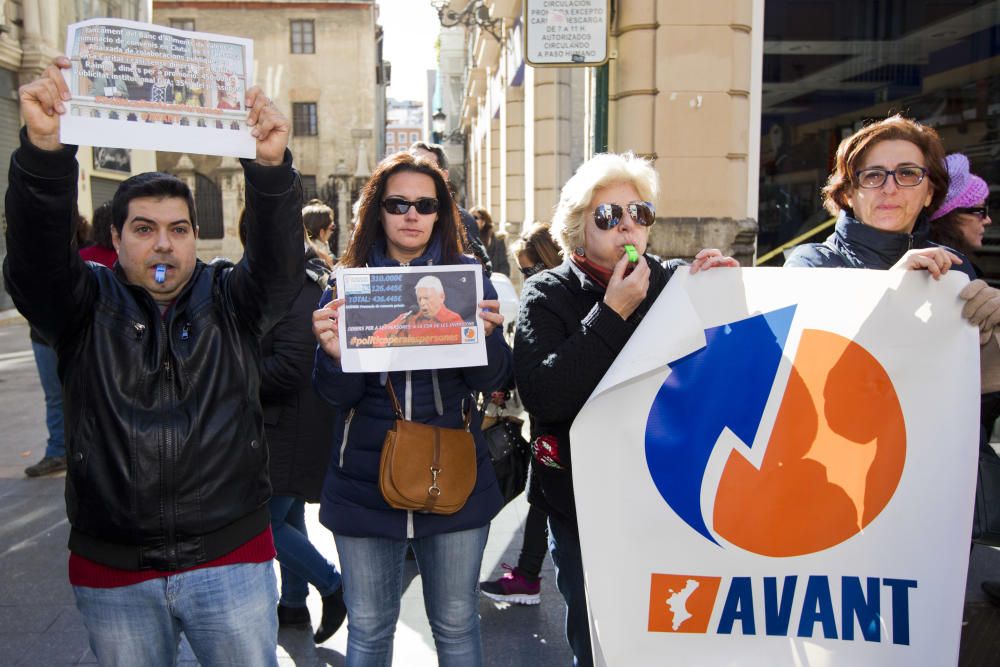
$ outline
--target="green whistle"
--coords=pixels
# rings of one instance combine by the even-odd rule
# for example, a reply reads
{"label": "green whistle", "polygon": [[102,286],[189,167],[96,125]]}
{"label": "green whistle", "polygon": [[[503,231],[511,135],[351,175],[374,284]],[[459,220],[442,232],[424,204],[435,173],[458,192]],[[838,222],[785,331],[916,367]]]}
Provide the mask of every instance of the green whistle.
{"label": "green whistle", "polygon": [[629,244],[624,246],[625,251],[628,256],[630,262],[634,263],[638,262],[639,255],[636,249],[633,245]]}

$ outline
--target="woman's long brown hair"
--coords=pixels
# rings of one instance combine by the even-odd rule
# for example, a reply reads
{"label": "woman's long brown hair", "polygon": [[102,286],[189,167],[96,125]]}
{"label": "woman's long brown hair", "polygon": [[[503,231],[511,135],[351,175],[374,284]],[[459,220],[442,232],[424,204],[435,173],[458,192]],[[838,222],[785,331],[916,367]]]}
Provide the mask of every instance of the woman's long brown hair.
{"label": "woman's long brown hair", "polygon": [[429,175],[435,183],[436,197],[440,205],[428,245],[436,239],[440,240],[442,264],[457,264],[462,253],[459,212],[448,187],[443,173],[432,163],[401,151],[387,157],[379,164],[361,192],[357,227],[338,265],[348,269],[367,266],[370,253],[375,244],[385,242],[386,238],[382,220],[382,203],[389,177],[397,173],[412,172]]}

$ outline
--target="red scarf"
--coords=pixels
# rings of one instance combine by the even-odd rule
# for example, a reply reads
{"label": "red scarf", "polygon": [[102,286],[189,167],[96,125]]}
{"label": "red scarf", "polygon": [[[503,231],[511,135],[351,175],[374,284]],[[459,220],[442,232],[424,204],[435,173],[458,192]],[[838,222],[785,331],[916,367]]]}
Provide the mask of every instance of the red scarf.
{"label": "red scarf", "polygon": [[[572,260],[582,271],[603,288],[606,289],[612,275],[613,271],[597,265],[591,261],[587,257],[574,254],[571,255]],[[636,264],[630,263],[627,266],[623,277],[627,277],[635,268]]]}

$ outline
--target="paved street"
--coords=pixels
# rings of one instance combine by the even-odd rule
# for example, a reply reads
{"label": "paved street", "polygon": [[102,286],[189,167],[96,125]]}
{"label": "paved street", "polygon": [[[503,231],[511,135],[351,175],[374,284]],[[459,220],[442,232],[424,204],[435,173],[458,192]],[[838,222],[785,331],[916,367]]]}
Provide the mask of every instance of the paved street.
{"label": "paved street", "polygon": [[[94,663],[67,579],[66,569],[68,528],[63,506],[61,477],[29,481],[23,475],[23,468],[41,458],[45,437],[42,394],[37,380],[26,327],[21,320],[0,312],[0,476],[0,665],[56,666]],[[505,608],[483,598],[480,606],[486,664],[495,667],[507,666],[570,665],[571,657],[562,634],[562,602],[555,588],[551,562],[546,558],[541,606]],[[984,601],[978,583],[991,574],[1000,579],[1000,552],[977,547],[972,554],[960,665],[972,667],[1000,664],[1000,612]],[[413,563],[407,563],[408,584],[396,637],[395,664],[409,666],[436,665],[430,630],[423,613],[420,578]],[[281,665],[344,665],[347,629],[343,629],[323,646],[315,647],[308,632],[283,630],[279,636],[279,656]],[[522,498],[506,508],[493,525],[483,564],[483,577],[495,578],[501,562],[516,563],[526,505]],[[324,553],[336,560],[333,538],[316,520],[316,506],[311,506],[307,518],[312,537]],[[308,600],[314,621],[320,614],[320,600],[314,591]],[[182,654],[182,664],[196,664],[186,645]]]}

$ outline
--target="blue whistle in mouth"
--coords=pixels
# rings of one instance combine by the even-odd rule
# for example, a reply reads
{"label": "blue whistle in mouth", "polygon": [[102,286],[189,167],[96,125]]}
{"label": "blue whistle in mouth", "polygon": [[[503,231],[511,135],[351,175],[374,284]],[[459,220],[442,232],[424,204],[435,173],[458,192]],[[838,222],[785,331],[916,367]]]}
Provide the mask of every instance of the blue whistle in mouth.
{"label": "blue whistle in mouth", "polygon": [[164,283],[166,279],[166,270],[167,268],[165,264],[160,264],[156,266],[154,278],[157,283],[160,284]]}

